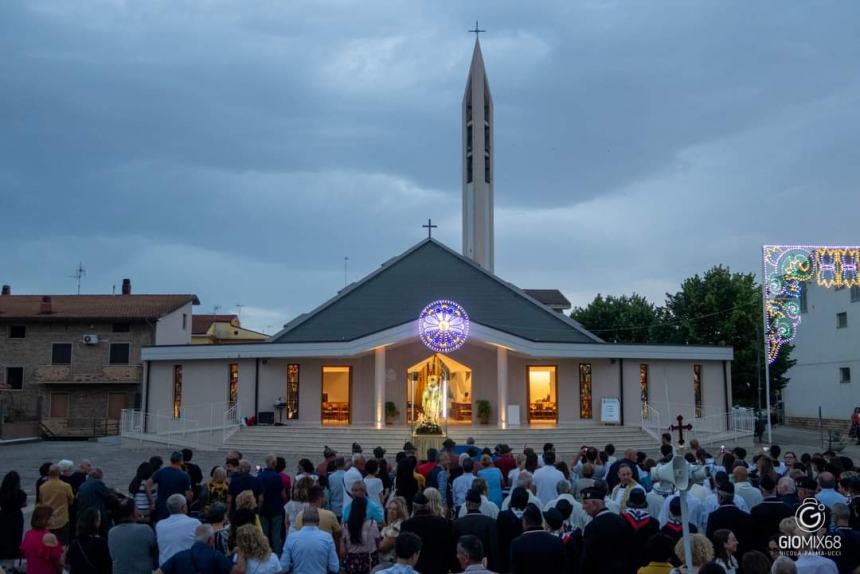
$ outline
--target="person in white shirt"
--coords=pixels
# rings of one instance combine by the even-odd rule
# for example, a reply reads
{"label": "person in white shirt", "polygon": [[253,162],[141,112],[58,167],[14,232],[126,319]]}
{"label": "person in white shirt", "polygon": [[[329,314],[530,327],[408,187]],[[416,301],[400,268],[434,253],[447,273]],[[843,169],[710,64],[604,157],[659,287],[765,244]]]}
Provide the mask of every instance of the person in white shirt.
{"label": "person in white shirt", "polygon": [[618,506],[621,511],[625,510],[627,500],[631,491],[637,489],[644,491],[646,490],[633,479],[633,471],[628,465],[621,465],[618,470],[619,483],[613,489],[610,497]]}
{"label": "person in white shirt", "polygon": [[195,543],[196,528],[201,524],[199,520],[187,516],[187,501],[184,495],[176,493],[170,496],[166,502],[167,511],[171,514],[168,518],[158,521],[155,526],[156,536],[159,552],[159,564],[162,565],[175,554],[183,550],[189,549]]}
{"label": "person in white shirt", "polygon": [[533,476],[529,471],[523,470],[518,475],[516,483],[512,485],[511,492],[503,501],[501,509],[503,511],[509,509],[513,490],[517,487],[523,487],[528,494],[529,498],[528,504],[534,504],[539,508],[541,508],[542,504],[540,500],[534,493]]}
{"label": "person in white shirt", "polygon": [[735,493],[744,500],[749,510],[763,501],[763,496],[760,490],[752,485],[748,480],[748,470],[742,466],[738,466],[733,471],[733,476],[735,487]]}
{"label": "person in white shirt", "polygon": [[379,464],[376,459],[372,459],[366,462],[365,469],[368,475],[363,479],[367,489],[367,498],[377,504],[380,508],[384,506],[382,501],[383,499],[384,486],[381,479],[377,477],[379,469]]}
{"label": "person in white shirt", "polygon": [[349,469],[345,472],[343,479],[344,485],[344,505],[352,501],[351,492],[352,483],[363,480],[361,469],[364,469],[365,461],[363,455],[358,453],[352,455],[352,464]]}
{"label": "person in white shirt", "polygon": [[[498,516],[499,512],[498,506],[487,498],[488,487],[486,481],[482,478],[476,477],[472,483],[471,489],[479,492],[481,497],[481,501],[479,509],[479,513],[489,517],[495,520]],[[466,503],[460,506],[458,513],[458,517],[462,517],[469,513]]]}
{"label": "person in white shirt", "polygon": [[453,480],[452,487],[452,496],[454,507],[458,508],[464,505],[466,493],[471,489],[471,486],[476,477],[473,473],[474,463],[472,459],[467,457],[460,462],[463,470],[463,474]]}
{"label": "person in white shirt", "polygon": [[557,494],[557,482],[566,480],[564,474],[555,467],[555,451],[549,451],[544,453],[544,458],[545,466],[538,468],[534,473],[534,483],[536,487],[536,493],[541,502],[540,508],[542,507],[553,499]]}
{"label": "person in white shirt", "polygon": [[584,511],[581,503],[577,501],[570,492],[570,484],[566,481],[560,481],[557,485],[558,496],[543,507],[544,513],[551,508],[556,508],[558,503],[562,500],[568,501],[572,507],[572,511],[569,520],[570,524],[575,528],[584,528],[591,519]]}
{"label": "person in white shirt", "polygon": [[[703,511],[702,503],[696,497],[687,496],[688,518],[688,522],[692,524],[701,531],[706,531],[707,516]],[[659,518],[660,527],[663,528],[669,522],[670,514],[670,505],[672,500],[679,497],[679,493],[675,492],[665,498],[663,505],[659,513]]]}

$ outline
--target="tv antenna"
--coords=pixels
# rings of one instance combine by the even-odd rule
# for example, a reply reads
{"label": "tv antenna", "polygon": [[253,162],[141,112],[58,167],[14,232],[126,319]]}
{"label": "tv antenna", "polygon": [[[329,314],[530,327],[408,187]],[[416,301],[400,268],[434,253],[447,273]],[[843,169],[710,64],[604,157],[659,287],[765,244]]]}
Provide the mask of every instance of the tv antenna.
{"label": "tv antenna", "polygon": [[81,289],[81,280],[86,274],[86,269],[83,267],[82,262],[79,262],[78,268],[76,270],[74,274],[69,277],[75,279],[76,279],[77,287],[77,294],[80,295]]}
{"label": "tv antenna", "polygon": [[349,257],[345,255],[344,260],[344,287],[346,287],[348,283],[348,265]]}
{"label": "tv antenna", "polygon": [[235,306],[237,309],[237,316],[240,320],[241,318],[241,314],[243,307],[245,307],[246,306],[240,303],[236,303]]}

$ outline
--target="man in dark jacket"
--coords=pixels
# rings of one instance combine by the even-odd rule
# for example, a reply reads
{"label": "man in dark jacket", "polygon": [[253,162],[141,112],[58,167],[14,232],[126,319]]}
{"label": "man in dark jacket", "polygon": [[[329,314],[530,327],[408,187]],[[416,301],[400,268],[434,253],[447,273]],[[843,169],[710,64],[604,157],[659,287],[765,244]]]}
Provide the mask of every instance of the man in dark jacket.
{"label": "man in dark jacket", "polygon": [[707,523],[706,534],[708,539],[712,539],[715,531],[722,529],[727,529],[733,532],[739,543],[736,555],[741,556],[752,548],[753,535],[752,520],[748,514],[738,508],[734,503],[734,485],[727,481],[718,485],[717,496],[720,506],[709,515]]}
{"label": "man in dark jacket", "polygon": [[769,540],[772,536],[779,534],[779,524],[782,519],[790,517],[794,514],[792,508],[777,496],[775,491],[776,485],[771,477],[766,475],[760,480],[760,487],[763,497],[762,502],[752,508],[750,513],[753,533],[752,548],[766,553]]}
{"label": "man in dark jacket", "polygon": [[522,486],[512,489],[510,505],[508,509],[500,512],[497,518],[498,546],[500,548],[498,572],[508,572],[510,568],[510,547],[512,542],[523,533],[522,517],[529,501],[528,491]]}
{"label": "man in dark jacket", "polygon": [[564,572],[566,567],[565,552],[564,544],[560,538],[543,530],[543,516],[541,510],[533,504],[529,504],[523,514],[522,520],[524,529],[522,534],[511,543],[510,550],[510,557],[511,571],[515,574],[528,574],[542,572]]}
{"label": "man in dark jacket", "polygon": [[633,546],[631,552],[635,568],[646,566],[648,562],[648,543],[651,537],[660,531],[659,521],[650,515],[647,510],[647,503],[645,491],[641,489],[635,489],[630,492],[627,503],[627,508],[623,510],[621,515],[630,534]]}
{"label": "man in dark jacket", "polygon": [[605,508],[605,491],[597,486],[583,489],[582,496],[583,509],[592,517],[592,521],[585,527],[583,534],[581,561],[581,573],[586,574],[624,574],[636,571],[632,566],[630,553],[627,549],[632,549],[632,535],[623,518]]}
{"label": "man in dark jacket", "polygon": [[422,541],[421,553],[414,569],[423,574],[446,574],[450,569],[459,570],[455,549],[452,526],[450,521],[434,514],[428,506],[429,502],[422,492],[414,495],[413,504],[414,513],[412,517],[402,523],[400,532],[411,532],[417,535]]}
{"label": "man in dark jacket", "polygon": [[480,513],[480,506],[482,501],[480,492],[473,489],[468,492],[465,499],[465,505],[467,509],[467,514],[455,520],[453,524],[454,539],[458,540],[465,535],[472,535],[478,538],[482,544],[484,556],[487,560],[487,569],[494,571],[498,571],[498,541],[496,520]]}

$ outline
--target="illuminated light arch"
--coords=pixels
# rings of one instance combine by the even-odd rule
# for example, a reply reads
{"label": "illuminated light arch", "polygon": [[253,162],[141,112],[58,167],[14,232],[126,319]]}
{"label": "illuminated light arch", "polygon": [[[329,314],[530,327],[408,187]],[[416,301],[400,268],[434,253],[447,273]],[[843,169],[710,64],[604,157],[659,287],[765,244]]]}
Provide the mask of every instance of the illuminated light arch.
{"label": "illuminated light arch", "polygon": [[468,338],[470,320],[465,310],[458,303],[448,300],[437,300],[425,307],[421,312],[418,319],[419,337],[426,346],[435,352],[446,353],[456,350],[463,346]]}
{"label": "illuminated light arch", "polygon": [[826,288],[836,288],[860,286],[857,267],[860,262],[860,246],[766,245],[763,248],[763,294],[768,364],[772,364],[778,357],[781,347],[795,340],[801,321],[800,298],[805,284],[813,280],[820,286]]}

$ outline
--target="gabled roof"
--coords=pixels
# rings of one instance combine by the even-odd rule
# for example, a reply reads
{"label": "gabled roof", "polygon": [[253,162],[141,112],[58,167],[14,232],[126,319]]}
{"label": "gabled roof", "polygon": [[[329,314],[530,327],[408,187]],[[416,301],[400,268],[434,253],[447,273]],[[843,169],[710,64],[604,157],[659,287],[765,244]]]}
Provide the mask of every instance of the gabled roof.
{"label": "gabled roof", "polygon": [[269,340],[274,343],[300,343],[350,341],[397,326],[415,321],[423,308],[431,302],[440,299],[454,300],[463,306],[473,322],[535,342],[584,343],[603,343],[600,339],[571,319],[544,306],[521,290],[485,270],[467,258],[432,239],[426,239],[390,261],[360,281],[348,287],[315,310],[288,323],[283,330]]}
{"label": "gabled roof", "polygon": [[128,295],[0,295],[0,321],[17,320],[105,320],[121,319],[130,320],[156,319],[168,314],[188,303],[199,304],[198,296],[190,294],[172,294],[164,295],[130,294]]}
{"label": "gabled roof", "polygon": [[524,292],[541,303],[555,309],[568,309],[572,306],[570,302],[558,289],[523,289]]}
{"label": "gabled roof", "polygon": [[192,319],[192,334],[201,335],[206,334],[213,322],[221,322],[230,323],[234,320],[238,320],[238,316],[234,314],[203,314],[199,315],[195,314]]}

